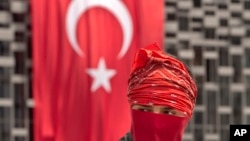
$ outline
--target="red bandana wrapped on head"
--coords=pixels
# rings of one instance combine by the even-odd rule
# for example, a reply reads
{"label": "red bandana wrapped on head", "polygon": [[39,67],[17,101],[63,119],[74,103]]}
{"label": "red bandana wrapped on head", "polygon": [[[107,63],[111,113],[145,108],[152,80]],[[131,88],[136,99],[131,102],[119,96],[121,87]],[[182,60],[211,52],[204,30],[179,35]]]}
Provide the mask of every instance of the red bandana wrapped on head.
{"label": "red bandana wrapped on head", "polygon": [[132,107],[135,104],[146,105],[156,105],[169,107],[180,111],[186,114],[186,117],[179,117],[168,115],[149,113],[151,112],[144,112],[136,110],[132,110],[132,125],[131,132],[133,137],[133,141],[181,141],[183,132],[186,127],[187,123],[192,115],[192,112],[194,108],[197,95],[197,89],[196,85],[194,81],[190,75],[185,65],[179,60],[163,52],[157,45],[158,44],[154,44],[143,48],[142,48],[137,52],[132,69],[129,80],[128,95],[129,102]]}

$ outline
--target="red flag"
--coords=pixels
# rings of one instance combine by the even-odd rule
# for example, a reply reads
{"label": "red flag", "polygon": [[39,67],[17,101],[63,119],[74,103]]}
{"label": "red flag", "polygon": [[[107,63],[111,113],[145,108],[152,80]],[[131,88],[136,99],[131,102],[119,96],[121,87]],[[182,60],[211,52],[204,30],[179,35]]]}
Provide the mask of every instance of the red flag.
{"label": "red flag", "polygon": [[34,125],[35,141],[116,141],[130,130],[130,118],[129,107],[126,96],[127,92],[127,81],[135,51],[140,47],[150,44],[154,42],[163,43],[163,24],[164,20],[163,15],[163,0],[97,0],[32,0],[32,28],[33,50],[33,89],[35,104]]}

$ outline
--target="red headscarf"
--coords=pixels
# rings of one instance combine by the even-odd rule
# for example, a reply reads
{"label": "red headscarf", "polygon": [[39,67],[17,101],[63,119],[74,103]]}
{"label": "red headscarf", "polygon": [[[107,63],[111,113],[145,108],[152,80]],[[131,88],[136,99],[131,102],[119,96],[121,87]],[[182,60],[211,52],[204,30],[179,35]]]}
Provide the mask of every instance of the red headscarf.
{"label": "red headscarf", "polygon": [[197,89],[196,85],[194,81],[190,75],[185,65],[179,60],[163,52],[157,45],[158,44],[153,44],[139,50],[136,55],[128,83],[129,86],[128,91],[128,96],[130,105],[136,104],[149,105],[159,105],[171,107],[177,109],[186,113],[191,118],[192,113],[195,103],[197,95]]}

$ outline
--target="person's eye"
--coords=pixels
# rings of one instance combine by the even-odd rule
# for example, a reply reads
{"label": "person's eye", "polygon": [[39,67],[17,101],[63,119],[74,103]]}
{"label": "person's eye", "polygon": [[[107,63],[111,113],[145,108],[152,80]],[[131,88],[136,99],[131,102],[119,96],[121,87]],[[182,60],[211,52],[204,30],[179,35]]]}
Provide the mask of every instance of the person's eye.
{"label": "person's eye", "polygon": [[140,111],[148,112],[151,111],[147,108],[139,108]]}
{"label": "person's eye", "polygon": [[165,113],[164,114],[172,115],[176,115],[176,112],[171,110],[167,110],[163,112]]}

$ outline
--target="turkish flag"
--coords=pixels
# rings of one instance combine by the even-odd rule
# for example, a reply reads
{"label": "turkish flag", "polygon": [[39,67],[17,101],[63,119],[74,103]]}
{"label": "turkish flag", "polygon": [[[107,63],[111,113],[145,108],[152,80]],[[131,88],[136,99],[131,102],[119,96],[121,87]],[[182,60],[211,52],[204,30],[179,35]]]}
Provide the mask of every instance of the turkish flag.
{"label": "turkish flag", "polygon": [[34,134],[35,141],[116,141],[130,130],[130,113],[126,95],[127,93],[127,81],[133,59],[135,52],[138,48],[156,42],[163,45],[164,4],[163,0],[31,0],[32,22],[33,62],[33,93],[35,103],[34,114]]}

